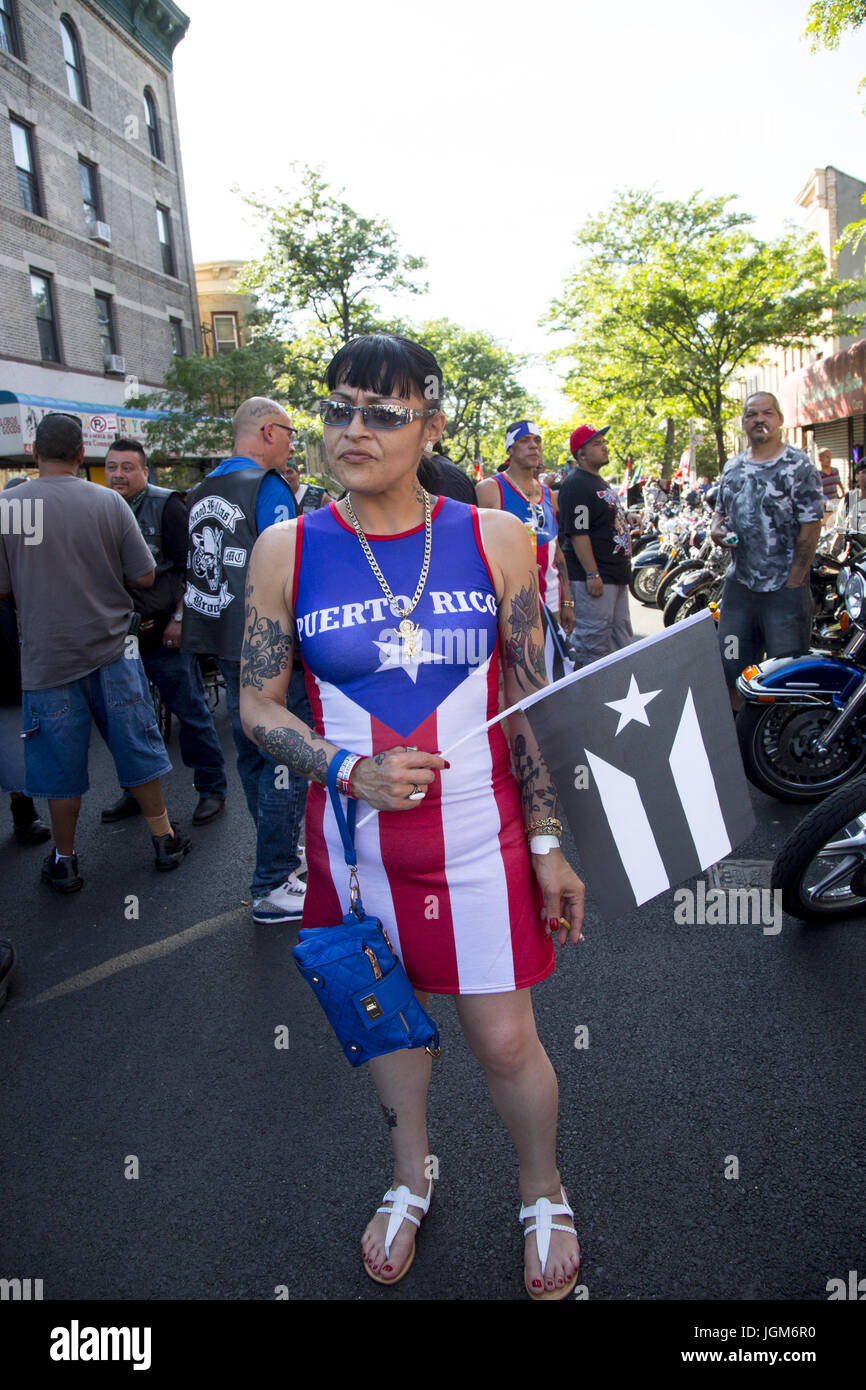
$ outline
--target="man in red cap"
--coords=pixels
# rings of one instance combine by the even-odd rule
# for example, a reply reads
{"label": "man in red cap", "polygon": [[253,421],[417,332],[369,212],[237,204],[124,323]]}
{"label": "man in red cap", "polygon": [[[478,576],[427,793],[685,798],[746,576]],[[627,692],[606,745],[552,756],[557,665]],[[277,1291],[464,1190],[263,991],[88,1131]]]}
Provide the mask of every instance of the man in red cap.
{"label": "man in red cap", "polygon": [[605,436],[609,427],[599,429],[582,424],[570,436],[570,448],[576,465],[565,478],[559,493],[560,542],[566,561],[575,616],[575,627],[572,641],[576,668],[582,667],[634,641],[630,618],[628,583],[630,575],[631,536],[627,518],[618,497],[601,476],[601,470],[609,461]]}

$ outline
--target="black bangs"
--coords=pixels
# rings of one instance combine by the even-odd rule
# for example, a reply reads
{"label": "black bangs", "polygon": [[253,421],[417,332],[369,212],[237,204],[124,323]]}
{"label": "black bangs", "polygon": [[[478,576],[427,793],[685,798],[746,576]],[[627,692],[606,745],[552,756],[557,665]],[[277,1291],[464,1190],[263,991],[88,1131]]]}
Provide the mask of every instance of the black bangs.
{"label": "black bangs", "polygon": [[373,394],[405,398],[417,393],[434,406],[440,402],[443,390],[440,370],[434,355],[418,344],[397,335],[371,334],[352,339],[339,350],[327,368],[327,389],[332,392],[342,384]]}

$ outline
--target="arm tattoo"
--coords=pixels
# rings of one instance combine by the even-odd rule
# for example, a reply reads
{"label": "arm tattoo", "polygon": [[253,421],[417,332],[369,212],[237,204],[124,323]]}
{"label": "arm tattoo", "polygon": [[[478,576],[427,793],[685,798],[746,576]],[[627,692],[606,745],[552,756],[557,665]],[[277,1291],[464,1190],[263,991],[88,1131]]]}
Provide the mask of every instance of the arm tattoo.
{"label": "arm tattoo", "polygon": [[[262,724],[253,728],[253,739],[259,747],[279,764],[284,765],[301,776],[324,785],[326,781],[329,758],[326,748],[316,749],[311,747],[303,734],[283,726],[267,729]],[[319,739],[311,731],[308,737]]]}
{"label": "arm tattoo", "polygon": [[546,683],[546,672],[543,648],[534,642],[533,633],[539,622],[540,614],[537,585],[534,576],[529,586],[522,588],[519,594],[511,599],[511,616],[507,619],[510,635],[505,644],[505,659],[508,666],[515,670],[519,684],[530,690],[542,689]]}
{"label": "arm tattoo", "polygon": [[383,1104],[382,1108],[388,1128],[392,1129],[397,1126],[397,1114],[395,1109],[387,1107]]}
{"label": "arm tattoo", "polygon": [[521,734],[515,738],[513,753],[517,777],[521,790],[525,825],[535,820],[556,815],[557,797],[548,772],[543,762],[534,757],[528,746],[525,736]]}
{"label": "arm tattoo", "polygon": [[286,669],[293,646],[292,635],[283,633],[279,622],[266,617],[259,618],[255,606],[248,608],[249,623],[241,654],[242,668],[241,685],[263,691],[263,681],[277,676]]}

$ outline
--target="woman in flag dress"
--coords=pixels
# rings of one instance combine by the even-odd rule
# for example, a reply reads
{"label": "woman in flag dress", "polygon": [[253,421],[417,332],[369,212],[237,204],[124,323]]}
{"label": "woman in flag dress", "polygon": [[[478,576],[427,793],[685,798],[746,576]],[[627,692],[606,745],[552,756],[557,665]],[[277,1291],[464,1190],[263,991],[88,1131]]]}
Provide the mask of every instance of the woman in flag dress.
{"label": "woman in flag dress", "polygon": [[[263,533],[255,546],[249,570],[241,682],[241,713],[245,730],[274,759],[311,779],[305,842],[309,868],[303,927],[328,927],[342,919],[348,897],[348,871],[325,785],[329,763],[342,748],[356,759],[340,769],[345,790],[360,801],[356,845],[360,883],[368,909],[381,919],[422,1003],[429,993],[453,994],[464,1036],[485,1072],[492,1100],[514,1141],[519,1162],[527,1292],[534,1298],[565,1298],[576,1282],[580,1253],[556,1163],[557,1080],[535,1030],[530,989],[554,969],[554,942],[578,944],[583,914],[583,885],[562,855],[554,789],[524,714],[509,718],[510,751],[500,723],[462,744],[450,763],[441,752],[497,715],[500,660],[508,706],[546,685],[535,560],[526,530],[515,517],[428,496],[416,481],[419,458],[442,435],[441,376],[435,358],[421,346],[388,334],[355,338],[337,353],[328,370],[329,399],[321,405],[329,464],[348,492],[341,502]],[[394,1148],[393,1184],[361,1238],[365,1271],[382,1285],[399,1281],[414,1260],[415,1236],[431,1199],[425,1107],[432,1058],[418,1048],[389,1054],[369,1063]],[[285,694],[296,646],[305,660],[315,733],[285,710]]]}

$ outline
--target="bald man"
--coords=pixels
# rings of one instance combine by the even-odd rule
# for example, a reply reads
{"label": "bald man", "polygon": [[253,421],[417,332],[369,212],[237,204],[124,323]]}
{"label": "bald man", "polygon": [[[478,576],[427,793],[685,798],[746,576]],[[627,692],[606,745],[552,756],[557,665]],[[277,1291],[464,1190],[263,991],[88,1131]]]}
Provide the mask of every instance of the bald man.
{"label": "bald man", "polygon": [[[244,635],[244,592],[249,558],[257,536],[270,525],[293,519],[297,513],[292,490],[283,472],[294,452],[294,431],[286,411],[278,402],[257,396],[242,402],[233,419],[234,452],[189,493],[189,542],[182,636],[183,651],[217,656],[226,687],[228,708],[237,755],[237,766],[257,835],[256,864],[249,892],[253,902],[253,921],[269,925],[300,920],[306,887],[297,874],[305,870],[299,840],[307,790],[307,781],[272,762],[244,733],[239,716],[240,662]],[[296,659],[287,695],[287,709],[312,725],[302,666]]]}

